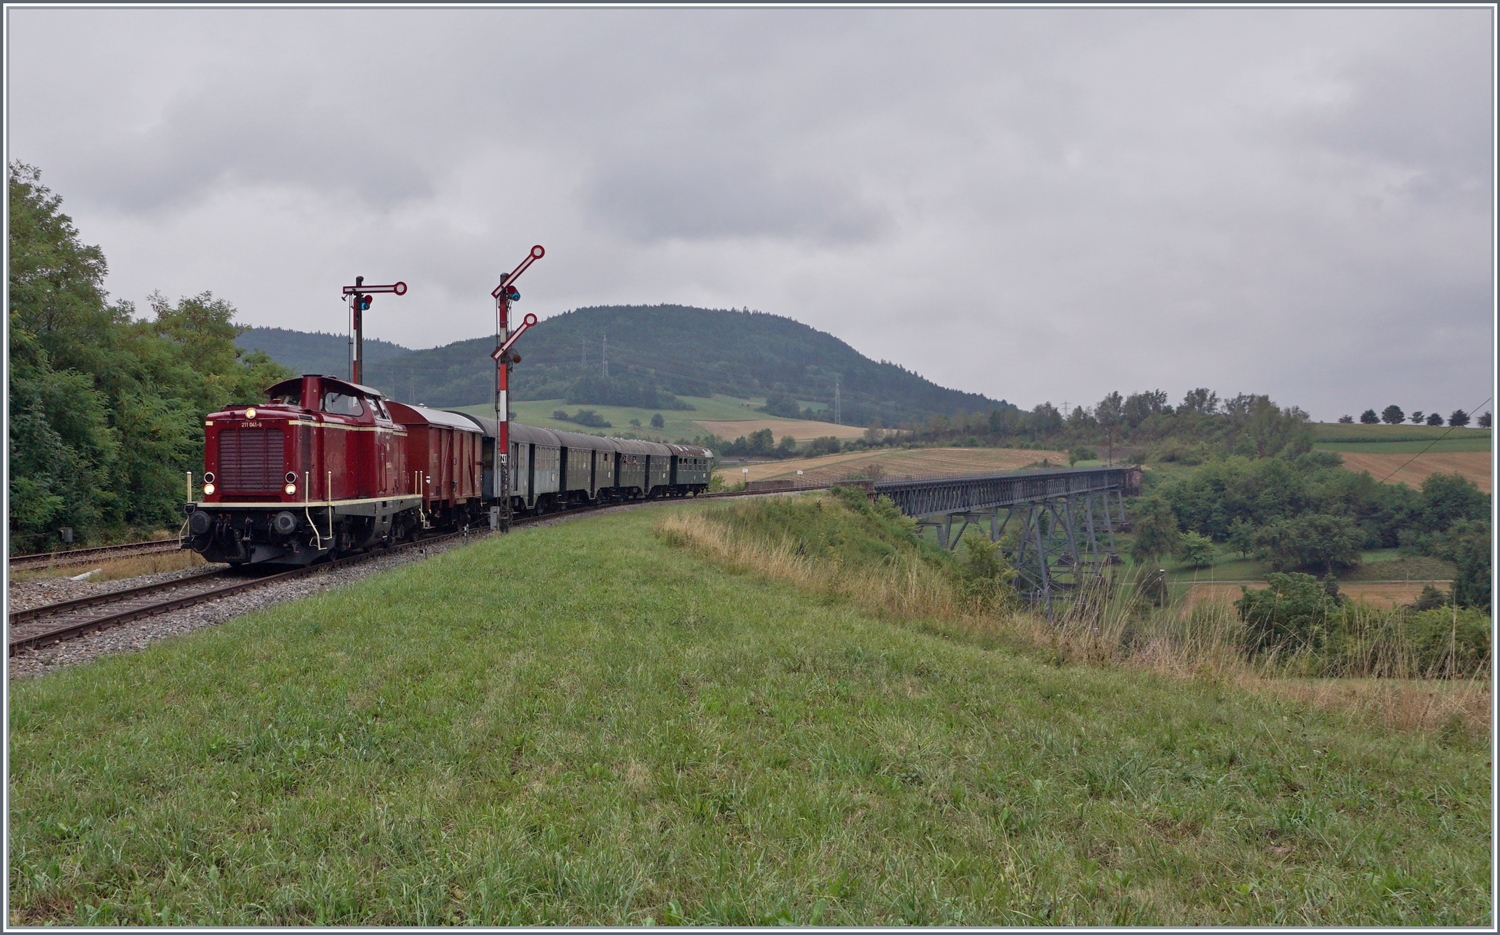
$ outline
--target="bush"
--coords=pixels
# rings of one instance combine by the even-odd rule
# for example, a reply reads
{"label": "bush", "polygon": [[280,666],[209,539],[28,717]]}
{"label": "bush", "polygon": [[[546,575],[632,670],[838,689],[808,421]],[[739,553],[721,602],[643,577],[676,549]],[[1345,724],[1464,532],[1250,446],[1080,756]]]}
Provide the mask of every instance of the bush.
{"label": "bush", "polygon": [[1316,579],[1309,575],[1300,573],[1273,573],[1267,576],[1268,588],[1253,590],[1242,586],[1242,597],[1234,603],[1246,627],[1245,652],[1252,658],[1270,651],[1321,650],[1326,637],[1329,610],[1338,608]]}
{"label": "bush", "polygon": [[811,440],[803,453],[805,457],[811,458],[839,452],[841,447],[838,439],[833,436],[822,436]]}
{"label": "bush", "polygon": [[1379,423],[1379,418],[1374,409],[1366,409],[1361,415],[1359,420],[1362,424],[1373,425]]}
{"label": "bush", "polygon": [[1084,446],[1079,446],[1072,449],[1069,454],[1070,462],[1070,466],[1080,461],[1097,460],[1098,454],[1096,450],[1092,448]]}
{"label": "bush", "polygon": [[1264,527],[1255,533],[1255,544],[1277,571],[1316,567],[1331,572],[1357,565],[1366,536],[1350,517],[1324,514],[1305,514],[1294,518],[1279,520]]}

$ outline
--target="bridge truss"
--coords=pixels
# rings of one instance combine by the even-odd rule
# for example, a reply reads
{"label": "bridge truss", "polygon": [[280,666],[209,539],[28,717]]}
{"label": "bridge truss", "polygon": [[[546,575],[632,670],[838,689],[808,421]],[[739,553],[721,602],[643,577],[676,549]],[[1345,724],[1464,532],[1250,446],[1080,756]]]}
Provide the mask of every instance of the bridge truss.
{"label": "bridge truss", "polygon": [[875,493],[889,497],[902,512],[917,519],[920,528],[934,527],[941,547],[955,549],[970,525],[987,526],[989,540],[999,542],[1013,521],[1017,524],[1017,546],[1011,556],[1018,574],[1018,589],[1027,599],[1044,604],[1050,612],[1054,595],[1077,591],[1102,578],[1104,565],[1119,563],[1114,531],[1125,528],[1124,496],[1140,492],[1140,472],[1137,467],[1064,469],[978,476],[878,482],[872,485]]}

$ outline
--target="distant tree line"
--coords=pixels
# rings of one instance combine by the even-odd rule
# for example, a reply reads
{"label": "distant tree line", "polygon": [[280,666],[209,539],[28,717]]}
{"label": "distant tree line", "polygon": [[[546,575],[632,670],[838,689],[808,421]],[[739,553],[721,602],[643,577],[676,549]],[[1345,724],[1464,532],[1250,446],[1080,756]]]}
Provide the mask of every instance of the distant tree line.
{"label": "distant tree line", "polygon": [[186,471],[202,471],[203,415],[231,403],[259,401],[262,389],[289,374],[262,352],[242,352],[234,342],[240,331],[232,304],[207,292],[173,302],[158,293],[150,297],[150,316],[138,319],[132,302],[108,300],[103,285],[108,266],[100,248],[83,244],[70,218],[61,212],[61,198],[43,185],[37,168],[15,162],[8,165],[9,221],[9,527],[12,553],[48,550],[59,545],[64,527],[84,541],[133,528],[154,528],[180,522]]}
{"label": "distant tree line", "polygon": [[[1390,425],[1399,425],[1408,420],[1414,425],[1443,426],[1444,420],[1439,412],[1427,413],[1421,410],[1414,410],[1408,417],[1401,407],[1394,405],[1387,406],[1378,416],[1373,408],[1365,410],[1358,419],[1361,424],[1373,425],[1383,423]],[[1470,424],[1471,418],[1469,413],[1461,409],[1456,409],[1448,417],[1447,424],[1451,427],[1464,427]],[[1478,417],[1477,424],[1479,428],[1491,428],[1491,412],[1485,412]],[[1349,415],[1343,415],[1338,421],[1345,424],[1353,424],[1354,418]]]}

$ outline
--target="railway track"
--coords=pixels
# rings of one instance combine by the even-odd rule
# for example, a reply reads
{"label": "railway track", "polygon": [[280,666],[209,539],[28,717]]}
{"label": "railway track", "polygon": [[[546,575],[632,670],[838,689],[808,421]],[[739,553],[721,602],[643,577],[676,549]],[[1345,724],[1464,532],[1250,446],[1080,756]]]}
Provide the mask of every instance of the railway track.
{"label": "railway track", "polygon": [[12,613],[8,620],[8,651],[11,655],[118,626],[129,622],[212,601],[278,582],[309,576],[414,548],[436,544],[457,537],[463,533],[450,533],[426,538],[384,549],[343,557],[288,571],[259,575],[235,570],[217,569],[169,581],[97,594],[82,598],[50,604]]}
{"label": "railway track", "polygon": [[10,570],[16,570],[39,567],[54,567],[83,564],[101,560],[110,560],[137,555],[176,551],[180,548],[179,540],[175,539],[144,541],[61,551],[9,556],[7,560]]}
{"label": "railway track", "polygon": [[[137,620],[212,601],[271,584],[328,571],[413,548],[436,544],[464,535],[458,532],[432,536],[387,548],[339,558],[288,571],[265,574],[217,568],[163,582],[110,591],[14,612],[8,617],[8,651],[10,655],[93,633]],[[17,559],[54,560],[52,556],[92,556],[74,559],[73,564],[135,547],[158,546],[150,551],[166,551],[162,543],[150,542],[11,558],[13,568]],[[641,500],[627,503],[575,508],[514,519],[512,526],[525,526],[576,515],[603,512],[625,506],[645,505]],[[704,494],[700,499],[759,495],[763,492],[734,492]],[[173,540],[164,544],[174,551],[180,546]]]}

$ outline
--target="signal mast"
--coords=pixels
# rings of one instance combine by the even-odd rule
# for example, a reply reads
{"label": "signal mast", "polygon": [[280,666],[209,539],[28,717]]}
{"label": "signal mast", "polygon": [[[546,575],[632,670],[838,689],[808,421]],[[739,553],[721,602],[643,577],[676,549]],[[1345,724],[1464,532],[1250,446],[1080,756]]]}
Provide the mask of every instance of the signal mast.
{"label": "signal mast", "polygon": [[508,428],[508,376],[510,369],[522,358],[510,350],[522,334],[537,323],[535,314],[527,314],[513,333],[510,329],[510,305],[521,298],[514,286],[517,279],[537,260],[546,255],[542,245],[534,245],[527,256],[511,273],[502,275],[500,283],[491,293],[496,302],[496,318],[495,349],[492,356],[497,366],[495,405],[496,420],[498,424],[495,471],[500,472],[500,500],[498,525],[502,531],[509,531],[511,518]]}
{"label": "signal mast", "polygon": [[362,385],[362,324],[363,312],[369,308],[373,300],[372,293],[389,293],[401,296],[407,292],[407,284],[399,281],[394,284],[363,286],[364,276],[357,276],[354,286],[342,286],[342,293],[349,301],[353,335],[350,345],[350,382],[357,385]]}

